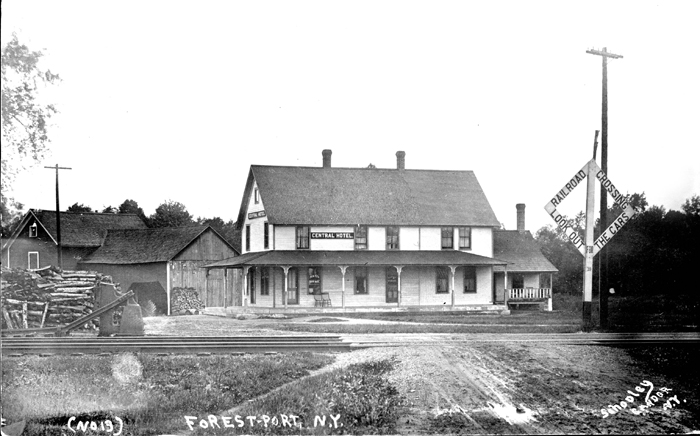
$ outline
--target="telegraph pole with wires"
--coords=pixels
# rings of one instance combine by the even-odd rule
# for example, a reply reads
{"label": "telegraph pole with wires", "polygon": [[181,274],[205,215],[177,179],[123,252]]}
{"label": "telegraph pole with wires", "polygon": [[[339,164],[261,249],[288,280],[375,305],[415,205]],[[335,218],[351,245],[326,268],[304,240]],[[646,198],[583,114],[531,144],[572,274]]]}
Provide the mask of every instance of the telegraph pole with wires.
{"label": "telegraph pole with wires", "polygon": [[[585,53],[602,56],[602,106],[601,129],[601,168],[604,173],[609,176],[607,161],[608,106],[607,93],[607,58],[616,59],[624,58],[622,55],[615,54],[608,52],[605,46],[602,51],[590,49]],[[602,290],[599,285],[599,306],[600,328],[607,328],[608,300],[607,282],[608,274],[608,257],[607,249],[603,248],[600,253],[599,264],[603,268],[599,267],[599,282],[602,282]],[[601,230],[606,228],[608,224],[607,219],[607,193],[601,185],[600,206],[600,226]]]}
{"label": "telegraph pole with wires", "polygon": [[60,224],[60,217],[59,194],[59,170],[70,170],[73,168],[65,167],[59,167],[57,163],[55,166],[45,166],[45,168],[50,169],[55,169],[56,173],[56,182],[55,186],[56,190],[56,225],[57,247],[57,257],[58,267],[62,269],[63,268],[62,259],[61,231]]}

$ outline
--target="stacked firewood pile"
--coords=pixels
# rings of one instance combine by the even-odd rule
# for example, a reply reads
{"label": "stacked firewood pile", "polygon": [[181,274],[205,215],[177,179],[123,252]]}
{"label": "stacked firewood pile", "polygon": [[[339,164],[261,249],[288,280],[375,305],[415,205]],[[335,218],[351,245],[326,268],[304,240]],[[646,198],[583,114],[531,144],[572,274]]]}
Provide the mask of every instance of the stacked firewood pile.
{"label": "stacked firewood pile", "polygon": [[172,291],[171,310],[173,314],[198,313],[198,311],[205,308],[204,303],[199,298],[198,292],[193,288],[190,287],[186,288],[175,287]]}
{"label": "stacked firewood pile", "polygon": [[[92,312],[95,305],[95,289],[101,284],[115,286],[110,276],[88,271],[62,271],[54,267],[48,267],[38,270],[2,269],[2,292],[0,300],[2,308],[2,329],[36,328],[58,326],[68,324]],[[94,330],[99,325],[96,319],[82,327]]]}

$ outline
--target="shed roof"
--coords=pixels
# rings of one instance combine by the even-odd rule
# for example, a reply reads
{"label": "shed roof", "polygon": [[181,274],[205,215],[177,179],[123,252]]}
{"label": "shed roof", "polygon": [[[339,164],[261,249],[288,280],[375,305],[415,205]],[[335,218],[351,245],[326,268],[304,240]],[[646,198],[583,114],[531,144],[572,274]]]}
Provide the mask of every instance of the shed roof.
{"label": "shed roof", "polygon": [[252,165],[239,215],[239,222],[243,222],[247,208],[253,181],[257,183],[269,222],[274,224],[379,225],[459,225],[499,227],[499,223],[473,171],[403,170],[367,168],[333,168],[266,166]]}
{"label": "shed roof", "polygon": [[428,251],[385,251],[381,250],[371,251],[367,250],[357,251],[331,251],[276,250],[270,251],[247,253],[237,257],[223,260],[206,265],[205,268],[216,268],[250,266],[264,266],[283,265],[298,266],[313,265],[317,266],[330,265],[336,266],[341,265],[353,266],[364,265],[404,265],[427,265],[442,266],[453,265],[457,266],[466,265],[505,265],[505,261],[456,250]]}
{"label": "shed roof", "polygon": [[186,226],[182,227],[152,228],[146,229],[110,230],[105,239],[104,244],[81,263],[92,264],[98,263],[103,264],[132,264],[162,262],[167,262],[174,258],[191,243],[208,229],[218,235],[226,244],[230,246],[211,226]]}
{"label": "shed roof", "polygon": [[[137,214],[89,213],[67,212],[60,212],[61,238],[61,246],[66,247],[99,247],[109,229],[144,229],[148,227]],[[10,244],[30,221],[34,217],[55,242],[57,240],[56,211],[36,209],[30,209],[24,217],[20,225],[10,239]]]}
{"label": "shed roof", "polygon": [[[496,230],[494,233],[494,257],[505,260],[509,262],[507,266],[508,271],[521,272],[555,272],[559,270],[543,255],[539,246],[529,231],[507,230]],[[497,267],[497,270],[502,270],[502,268]]]}

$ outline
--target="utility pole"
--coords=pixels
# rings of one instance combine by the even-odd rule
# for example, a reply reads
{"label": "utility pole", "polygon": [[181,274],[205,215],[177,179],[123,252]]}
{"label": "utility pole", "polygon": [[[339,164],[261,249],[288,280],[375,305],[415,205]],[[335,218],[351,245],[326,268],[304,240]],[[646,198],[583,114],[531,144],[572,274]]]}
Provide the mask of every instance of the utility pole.
{"label": "utility pole", "polygon": [[57,163],[55,166],[45,166],[45,168],[50,169],[55,169],[56,173],[56,223],[57,245],[57,257],[58,267],[62,269],[63,268],[62,261],[62,248],[61,241],[60,218],[59,193],[59,170],[70,170],[73,168],[63,167],[59,167]]}
{"label": "utility pole", "polygon": [[[619,59],[624,56],[608,52],[605,46],[602,51],[596,50],[587,50],[586,53],[601,56],[602,58],[602,108],[601,131],[601,168],[604,173],[609,176],[607,164],[607,141],[608,119],[607,114],[608,110],[607,89],[607,58]],[[602,271],[599,271],[599,279],[602,283],[602,289],[599,288],[599,300],[600,322],[601,328],[607,328],[607,311],[608,295],[607,290],[608,262],[607,249],[601,249],[599,261],[602,266]],[[608,224],[607,217],[607,193],[601,185],[600,208],[600,222],[601,230],[606,228]]]}

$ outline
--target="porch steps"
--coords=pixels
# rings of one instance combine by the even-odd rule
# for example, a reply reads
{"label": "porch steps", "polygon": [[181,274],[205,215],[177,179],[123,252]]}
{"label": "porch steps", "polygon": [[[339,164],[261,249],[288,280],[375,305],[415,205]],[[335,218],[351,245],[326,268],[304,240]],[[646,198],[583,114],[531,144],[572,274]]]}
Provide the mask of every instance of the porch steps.
{"label": "porch steps", "polygon": [[265,314],[332,314],[378,312],[469,312],[469,314],[502,315],[506,315],[510,314],[510,310],[504,305],[484,304],[486,305],[472,305],[446,306],[442,305],[426,306],[384,307],[377,306],[341,307],[320,308],[310,307],[292,307],[288,306],[286,309],[282,307],[274,308],[249,306],[243,307],[239,306],[223,307],[208,307],[202,310],[203,315],[209,315],[225,317],[244,313]]}

